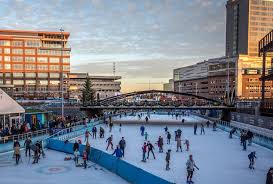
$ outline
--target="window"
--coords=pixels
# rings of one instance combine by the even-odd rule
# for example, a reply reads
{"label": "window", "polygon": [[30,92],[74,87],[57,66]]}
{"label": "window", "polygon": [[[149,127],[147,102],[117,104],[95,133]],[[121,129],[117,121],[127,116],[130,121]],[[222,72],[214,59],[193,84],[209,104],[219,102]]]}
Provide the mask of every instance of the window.
{"label": "window", "polygon": [[12,46],[18,47],[22,47],[23,45],[23,41],[12,41]]}
{"label": "window", "polygon": [[28,47],[40,47],[40,45],[41,45],[39,40],[28,40],[25,42],[25,46]]}
{"label": "window", "polygon": [[26,64],[25,67],[26,70],[35,70],[36,68],[36,66],[32,64]]}
{"label": "window", "polygon": [[29,78],[33,78],[36,77],[36,73],[25,73],[25,77]]}
{"label": "window", "polygon": [[28,55],[35,55],[35,49],[25,49],[25,54]]}
{"label": "window", "polygon": [[69,71],[70,70],[70,66],[68,65],[64,65],[63,68],[64,71]]}
{"label": "window", "polygon": [[47,57],[38,57],[37,60],[39,63],[47,63],[48,60]]}
{"label": "window", "polygon": [[13,69],[16,70],[23,70],[23,64],[13,64]]}
{"label": "window", "polygon": [[10,61],[10,56],[4,56],[4,61]]}
{"label": "window", "polygon": [[1,62],[0,65],[0,70],[3,69],[3,66]]}
{"label": "window", "polygon": [[13,80],[13,84],[16,85],[24,85],[24,81],[22,80]]}
{"label": "window", "polygon": [[0,54],[0,63],[2,60],[2,56]]}
{"label": "window", "polygon": [[48,66],[46,65],[38,65],[37,68],[39,70],[48,70]]}
{"label": "window", "polygon": [[50,73],[50,78],[59,78],[60,76],[60,74],[58,73]]}
{"label": "window", "polygon": [[10,46],[10,41],[8,40],[0,40],[0,46]]}
{"label": "window", "polygon": [[12,54],[22,55],[23,53],[23,49],[12,49]]}
{"label": "window", "polygon": [[50,63],[59,63],[59,58],[50,58]]}
{"label": "window", "polygon": [[28,62],[35,62],[35,57],[25,57],[25,61]]}
{"label": "window", "polygon": [[47,78],[48,77],[48,73],[38,73],[38,78]]}
{"label": "window", "polygon": [[4,48],[4,53],[6,54],[10,54],[10,48]]}
{"label": "window", "polygon": [[50,65],[50,70],[59,70],[60,66],[59,68],[59,65]]}
{"label": "window", "polygon": [[13,73],[13,77],[17,78],[18,77],[23,77],[23,73]]}
{"label": "window", "polygon": [[46,80],[40,80],[42,81],[38,81],[39,85],[48,85],[48,81]]}
{"label": "window", "polygon": [[70,58],[63,58],[63,63],[70,63]]}
{"label": "window", "polygon": [[34,80],[26,80],[26,85],[36,85],[36,81]]}
{"label": "window", "polygon": [[23,57],[19,56],[12,56],[12,61],[17,62],[22,62],[23,61]]}
{"label": "window", "polygon": [[51,80],[50,83],[52,85],[59,85],[60,81],[55,80]]}
{"label": "window", "polygon": [[5,69],[10,70],[11,68],[11,64],[5,64]]}

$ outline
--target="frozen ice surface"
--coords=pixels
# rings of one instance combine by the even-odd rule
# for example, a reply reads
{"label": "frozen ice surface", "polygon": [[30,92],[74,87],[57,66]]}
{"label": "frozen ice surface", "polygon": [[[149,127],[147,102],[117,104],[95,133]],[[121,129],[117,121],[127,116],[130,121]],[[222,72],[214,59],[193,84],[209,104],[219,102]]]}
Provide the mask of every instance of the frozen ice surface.
{"label": "frozen ice surface", "polygon": [[[32,159],[29,163],[29,159],[23,156],[22,163],[20,161],[19,165],[15,165],[15,161],[12,159],[12,155],[6,156],[0,158],[0,183],[3,184],[61,184],[65,183],[68,184],[91,184],[89,183],[104,184],[110,183],[117,184],[126,184],[127,182],[118,176],[105,169],[101,170],[101,166],[96,166],[97,170],[93,167],[85,169],[82,167],[75,167],[73,160],[68,161],[64,161],[65,153],[57,152],[58,151],[46,150],[46,158],[40,159],[39,164],[32,164]],[[88,165],[93,165],[93,162],[88,162]],[[80,158],[78,162],[83,161]]]}
{"label": "frozen ice surface", "polygon": [[[169,126],[168,127],[172,135],[171,145],[166,145],[166,136],[164,132],[165,125],[149,125],[145,126],[148,134],[149,134],[148,139],[154,144],[155,148],[156,160],[151,157],[146,163],[141,162],[142,156],[142,152],[141,148],[145,139],[140,134],[140,125],[123,125],[120,134],[118,125],[115,125],[111,133],[108,132],[108,128],[104,127],[106,131],[105,139],[90,139],[91,146],[112,154],[113,150],[106,151],[106,142],[105,142],[109,135],[113,134],[114,138],[114,147],[117,145],[122,136],[124,136],[127,144],[125,151],[125,156],[124,160],[165,179],[179,184],[186,183],[186,168],[185,164],[188,158],[189,154],[192,154],[194,159],[200,170],[194,172],[193,180],[195,183],[206,184],[264,184],[266,175],[268,169],[273,166],[273,151],[267,149],[258,145],[254,144],[251,146],[247,147],[247,151],[242,151],[238,137],[231,139],[228,138],[228,133],[220,130],[212,131],[212,128],[205,128],[206,135],[200,135],[200,129],[198,126],[198,135],[193,135],[193,127],[185,127],[177,125]],[[176,143],[174,140],[174,132],[179,126],[183,131],[182,137],[190,140],[190,152],[185,151],[185,147],[183,144],[183,152],[176,152]],[[249,163],[247,155],[252,151],[255,151],[258,158],[255,164],[255,170],[251,170],[247,167]],[[167,149],[172,149],[170,165],[171,170],[165,172],[165,153]],[[164,137],[164,153],[159,153],[156,143],[158,138],[160,135]],[[165,120],[169,116],[152,115],[151,118],[156,118],[159,120]],[[82,135],[80,138],[84,143],[84,138]],[[196,117],[188,117],[191,119],[196,119]]]}

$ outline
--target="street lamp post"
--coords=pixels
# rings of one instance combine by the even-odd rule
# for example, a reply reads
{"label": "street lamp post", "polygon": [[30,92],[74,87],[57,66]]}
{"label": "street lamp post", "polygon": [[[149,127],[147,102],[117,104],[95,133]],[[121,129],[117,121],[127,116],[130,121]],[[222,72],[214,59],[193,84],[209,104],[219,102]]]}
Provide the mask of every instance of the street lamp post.
{"label": "street lamp post", "polygon": [[64,35],[63,33],[64,31],[61,27],[60,29],[62,42],[61,40],[61,59],[60,57],[61,61],[61,82],[60,86],[61,90],[61,114],[63,120],[64,118],[64,97],[63,84],[64,80],[63,82],[64,78],[63,80],[63,57],[64,41]]}

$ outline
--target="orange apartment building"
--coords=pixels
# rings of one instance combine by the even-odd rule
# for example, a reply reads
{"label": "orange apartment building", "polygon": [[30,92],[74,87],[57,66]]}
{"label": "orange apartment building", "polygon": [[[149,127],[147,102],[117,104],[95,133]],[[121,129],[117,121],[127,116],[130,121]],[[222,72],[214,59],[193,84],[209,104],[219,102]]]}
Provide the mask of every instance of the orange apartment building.
{"label": "orange apartment building", "polygon": [[37,99],[60,98],[61,92],[61,88],[62,72],[64,81],[63,86],[64,93],[66,98],[67,92],[67,77],[70,70],[70,52],[71,50],[68,46],[68,39],[71,33],[65,32],[28,31],[10,30],[0,30],[0,86],[13,86],[13,97],[17,99],[23,98],[24,99]]}

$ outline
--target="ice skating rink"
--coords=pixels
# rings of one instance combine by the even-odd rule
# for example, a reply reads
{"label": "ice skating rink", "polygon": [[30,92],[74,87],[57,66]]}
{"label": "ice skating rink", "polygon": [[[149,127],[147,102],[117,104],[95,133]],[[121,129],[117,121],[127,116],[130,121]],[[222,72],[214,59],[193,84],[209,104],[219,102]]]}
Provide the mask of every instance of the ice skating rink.
{"label": "ice skating rink", "polygon": [[[1,156],[0,161],[0,183],[3,184],[67,184],[105,184],[109,183],[118,184],[126,184],[127,182],[118,176],[105,169],[101,170],[101,167],[98,166],[89,168],[85,169],[81,167],[75,167],[73,160],[67,161],[63,161],[66,154],[59,152],[48,150],[44,153],[46,153],[46,158],[40,159],[39,164],[33,164],[27,160],[30,160],[23,155],[23,160],[18,164],[20,165],[15,165],[15,160],[12,159],[12,155],[6,156]],[[92,165],[94,164],[88,161],[88,165]],[[81,157],[78,162],[82,162]]]}
{"label": "ice skating rink", "polygon": [[[166,144],[166,136],[164,132],[165,125],[149,125],[145,126],[146,130],[149,135],[148,139],[155,147],[156,160],[151,157],[146,163],[141,162],[142,156],[142,147],[144,140],[140,133],[140,124],[123,125],[120,133],[119,130],[119,126],[115,124],[111,133],[109,133],[109,129],[103,125],[106,131],[105,138],[101,139],[99,138],[95,139],[89,138],[91,146],[112,154],[113,150],[106,151],[106,139],[112,134],[114,137],[114,149],[123,135],[124,136],[127,144],[125,151],[125,156],[124,160],[137,166],[145,170],[177,184],[186,183],[186,164],[189,154],[192,154],[196,164],[201,170],[194,172],[193,182],[201,184],[261,184],[265,183],[266,174],[268,169],[273,166],[273,151],[254,144],[251,146],[247,147],[247,151],[242,151],[238,137],[231,139],[228,138],[228,133],[217,129],[217,131],[212,131],[212,127],[208,128],[205,128],[206,134],[204,135],[200,135],[200,129],[198,126],[198,135],[193,135],[193,127],[184,127],[181,125],[174,125],[168,126],[169,130],[172,135],[171,144],[169,145]],[[176,143],[174,139],[174,132],[177,128],[181,128],[183,132],[182,137],[183,139],[187,138],[190,142],[190,152],[185,151],[185,147],[183,144],[183,152],[176,152]],[[247,155],[252,151],[256,151],[256,155],[258,158],[255,164],[255,170],[251,170],[247,167],[249,163]],[[165,153],[168,149],[172,149],[170,165],[171,170],[165,172]],[[156,143],[159,136],[164,136],[164,153],[159,153]],[[170,116],[152,115],[151,119],[156,118],[159,120],[165,120],[172,117]],[[84,137],[82,136],[75,139],[82,139],[84,144]],[[189,117],[189,119],[194,119],[197,117]]]}

